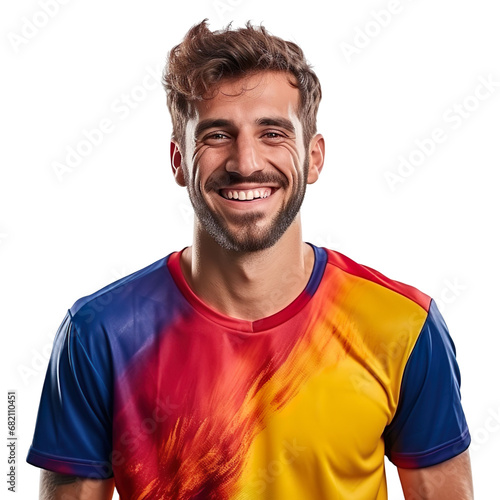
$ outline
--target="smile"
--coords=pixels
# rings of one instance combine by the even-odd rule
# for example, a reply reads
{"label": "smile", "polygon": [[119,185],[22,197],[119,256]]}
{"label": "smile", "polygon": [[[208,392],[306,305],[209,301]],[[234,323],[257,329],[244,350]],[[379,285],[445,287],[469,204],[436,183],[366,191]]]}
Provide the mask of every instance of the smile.
{"label": "smile", "polygon": [[258,187],[260,188],[246,189],[232,189],[228,188],[220,189],[219,193],[223,198],[233,200],[244,201],[248,201],[256,199],[262,199],[267,198],[273,193],[273,189],[269,187]]}

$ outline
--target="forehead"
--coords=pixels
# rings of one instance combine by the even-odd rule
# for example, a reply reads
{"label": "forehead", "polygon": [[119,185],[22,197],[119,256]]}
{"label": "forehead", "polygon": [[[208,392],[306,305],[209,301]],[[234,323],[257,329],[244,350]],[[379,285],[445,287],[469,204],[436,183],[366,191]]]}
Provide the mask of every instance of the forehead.
{"label": "forehead", "polygon": [[265,71],[252,74],[243,78],[225,79],[210,97],[194,104],[199,120],[213,117],[237,120],[245,117],[254,119],[265,116],[278,115],[289,117],[298,115],[300,96],[298,89],[291,84],[294,80],[294,76],[287,72]]}

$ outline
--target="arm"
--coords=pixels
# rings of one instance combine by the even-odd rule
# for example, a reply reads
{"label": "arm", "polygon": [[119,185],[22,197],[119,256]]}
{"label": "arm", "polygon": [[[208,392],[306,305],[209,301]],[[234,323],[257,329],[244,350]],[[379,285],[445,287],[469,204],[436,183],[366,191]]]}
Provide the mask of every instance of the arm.
{"label": "arm", "polygon": [[446,461],[436,465],[424,468],[414,469],[408,469],[398,468],[399,475],[404,494],[406,500],[473,500],[473,490],[470,460],[468,450]]}
{"label": "arm", "polygon": [[46,470],[41,470],[40,483],[40,493],[39,500],[111,500],[114,492],[114,478],[103,480],[82,478],[80,477],[60,474]]}
{"label": "arm", "polygon": [[[114,474],[110,460],[112,450],[111,439],[112,434],[111,395],[112,380],[101,367],[108,362],[98,364],[90,357],[68,311],[57,333],[42,393],[33,443],[28,453],[27,462],[41,468],[40,500],[110,500],[113,493],[113,479],[108,479]],[[84,339],[89,338],[85,332]],[[99,373],[96,366],[102,369]]]}

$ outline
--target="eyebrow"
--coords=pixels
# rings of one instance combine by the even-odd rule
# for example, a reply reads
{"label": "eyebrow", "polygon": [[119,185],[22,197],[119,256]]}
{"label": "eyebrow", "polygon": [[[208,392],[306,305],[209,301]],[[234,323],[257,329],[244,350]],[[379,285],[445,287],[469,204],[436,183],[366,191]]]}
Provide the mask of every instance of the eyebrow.
{"label": "eyebrow", "polygon": [[[206,119],[198,123],[195,130],[195,138],[197,139],[205,131],[212,128],[223,128],[234,127],[234,123],[232,121],[225,119]],[[264,117],[256,120],[255,123],[260,126],[274,126],[282,128],[294,134],[296,133],[295,127],[291,121],[285,118],[279,117]]]}
{"label": "eyebrow", "polygon": [[212,128],[224,128],[232,126],[234,124],[230,121],[225,119],[207,119],[198,123],[195,129],[195,137],[196,139],[205,131]]}
{"label": "eyebrow", "polygon": [[270,117],[268,118],[261,118],[255,121],[258,125],[269,126],[276,126],[284,129],[294,134],[296,133],[295,127],[292,122],[288,119],[280,117]]}

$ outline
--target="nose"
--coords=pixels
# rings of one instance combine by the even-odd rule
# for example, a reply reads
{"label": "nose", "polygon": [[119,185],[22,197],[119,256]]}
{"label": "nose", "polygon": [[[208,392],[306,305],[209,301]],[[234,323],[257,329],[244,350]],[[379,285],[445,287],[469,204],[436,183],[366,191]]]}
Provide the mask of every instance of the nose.
{"label": "nose", "polygon": [[258,140],[251,135],[243,132],[240,132],[233,143],[230,155],[226,164],[226,171],[233,173],[236,173],[243,177],[247,177],[257,171],[263,170],[264,163],[259,150]]}

